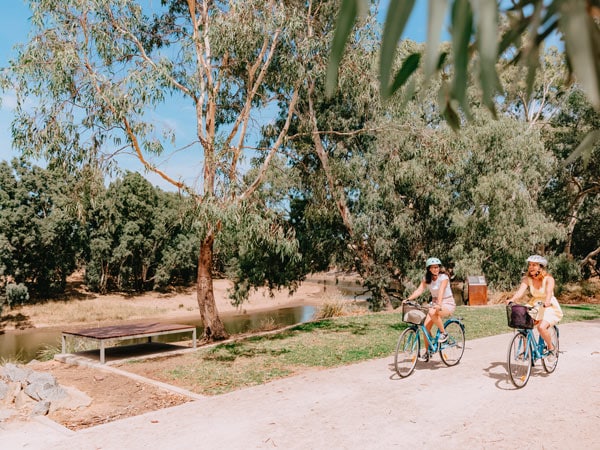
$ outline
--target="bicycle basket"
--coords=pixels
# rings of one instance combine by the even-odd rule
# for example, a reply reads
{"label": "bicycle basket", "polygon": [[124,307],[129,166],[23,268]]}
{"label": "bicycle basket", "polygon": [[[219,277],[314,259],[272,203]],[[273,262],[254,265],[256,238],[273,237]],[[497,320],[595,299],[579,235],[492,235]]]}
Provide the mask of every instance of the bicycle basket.
{"label": "bicycle basket", "polygon": [[508,326],[512,328],[523,329],[529,329],[533,328],[534,324],[533,318],[530,315],[527,307],[523,305],[515,304],[510,304],[506,307],[508,323]]}
{"label": "bicycle basket", "polygon": [[403,317],[403,321],[409,323],[419,325],[423,323],[425,319],[427,314],[422,310],[420,306],[408,304],[404,303],[402,309]]}

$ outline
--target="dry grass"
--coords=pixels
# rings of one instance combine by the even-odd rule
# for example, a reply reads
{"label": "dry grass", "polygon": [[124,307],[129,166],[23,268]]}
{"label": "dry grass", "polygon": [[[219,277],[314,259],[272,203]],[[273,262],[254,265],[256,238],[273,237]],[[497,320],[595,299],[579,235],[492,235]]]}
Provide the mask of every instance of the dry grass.
{"label": "dry grass", "polygon": [[70,324],[95,324],[110,321],[133,320],[148,317],[160,317],[169,309],[153,306],[143,306],[132,301],[122,300],[118,302],[106,301],[98,298],[89,300],[76,300],[67,302],[61,301],[50,301],[46,303],[33,305],[27,305],[14,309],[28,318],[34,323],[49,326],[64,326],[66,317]]}
{"label": "dry grass", "polygon": [[348,302],[340,295],[327,295],[320,307],[318,309],[314,316],[315,320],[325,319],[329,318],[345,316],[349,314]]}

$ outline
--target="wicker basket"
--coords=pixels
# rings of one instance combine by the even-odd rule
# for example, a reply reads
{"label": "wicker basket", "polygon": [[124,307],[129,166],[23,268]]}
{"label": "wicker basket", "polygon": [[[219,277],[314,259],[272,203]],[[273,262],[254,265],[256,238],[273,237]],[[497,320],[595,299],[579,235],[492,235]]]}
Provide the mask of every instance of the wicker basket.
{"label": "wicker basket", "polygon": [[512,303],[512,304],[507,305],[506,310],[507,312],[508,326],[512,328],[521,329],[531,329],[534,325],[534,321],[530,314],[528,309],[526,306]]}
{"label": "wicker basket", "polygon": [[404,303],[402,306],[403,321],[412,324],[421,325],[425,320],[427,313],[423,308],[418,305],[408,304],[410,303]]}

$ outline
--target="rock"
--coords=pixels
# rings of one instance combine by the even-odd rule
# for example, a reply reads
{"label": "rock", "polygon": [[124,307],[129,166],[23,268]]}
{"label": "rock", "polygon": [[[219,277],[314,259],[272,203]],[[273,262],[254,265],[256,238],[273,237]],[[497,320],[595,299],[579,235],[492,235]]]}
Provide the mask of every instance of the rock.
{"label": "rock", "polygon": [[92,400],[88,395],[77,389],[66,385],[63,389],[67,394],[64,398],[58,399],[52,401],[50,407],[50,412],[56,411],[60,409],[67,409],[72,410],[80,408],[89,406],[91,404]]}
{"label": "rock", "polygon": [[22,390],[21,382],[11,382],[7,384],[9,388],[7,395],[4,400],[4,404],[7,405],[11,405],[15,400],[16,395]]}
{"label": "rock", "polygon": [[20,390],[15,397],[15,405],[16,409],[20,410],[25,409],[29,409],[35,405],[36,401],[36,400],[33,399],[22,390]]}
{"label": "rock", "polygon": [[53,386],[57,386],[57,380],[52,374],[44,372],[32,372],[27,376],[26,381],[30,384],[43,383],[47,383]]}
{"label": "rock", "polygon": [[[44,372],[36,372],[28,368],[23,369],[13,364],[9,363],[0,368],[0,422],[18,413],[31,416],[44,415],[62,409],[74,410],[80,408],[89,406],[93,400],[88,396],[74,387],[62,387],[52,374]],[[2,404],[7,408],[1,408]]]}
{"label": "rock", "polygon": [[13,381],[24,382],[32,371],[31,369],[23,369],[11,363],[7,363],[4,367],[2,371],[3,377],[9,381]]}
{"label": "rock", "polygon": [[50,402],[46,400],[47,401],[39,401],[32,407],[30,415],[32,416],[41,415],[47,415],[49,411],[51,406]]}
{"label": "rock", "polygon": [[0,381],[0,400],[4,400],[6,396],[7,396],[9,391],[9,387],[7,383],[3,381]]}

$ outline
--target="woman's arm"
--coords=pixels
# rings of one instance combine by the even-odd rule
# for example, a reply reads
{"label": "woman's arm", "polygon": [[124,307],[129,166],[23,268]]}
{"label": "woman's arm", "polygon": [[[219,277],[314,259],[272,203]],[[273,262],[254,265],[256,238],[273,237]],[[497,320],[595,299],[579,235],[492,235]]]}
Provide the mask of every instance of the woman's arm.
{"label": "woman's arm", "polygon": [[422,280],[420,284],[417,288],[407,299],[408,300],[412,300],[418,297],[424,292],[425,288],[425,280]]}
{"label": "woman's arm", "polygon": [[528,287],[527,283],[526,282],[522,281],[520,286],[513,296],[506,302],[509,303],[513,302],[522,297],[525,293]]}
{"label": "woman's arm", "polygon": [[544,304],[545,307],[550,307],[551,305],[551,300],[554,295],[553,290],[554,292],[555,281],[553,277],[548,275],[547,275],[545,281],[546,279],[546,298]]}

